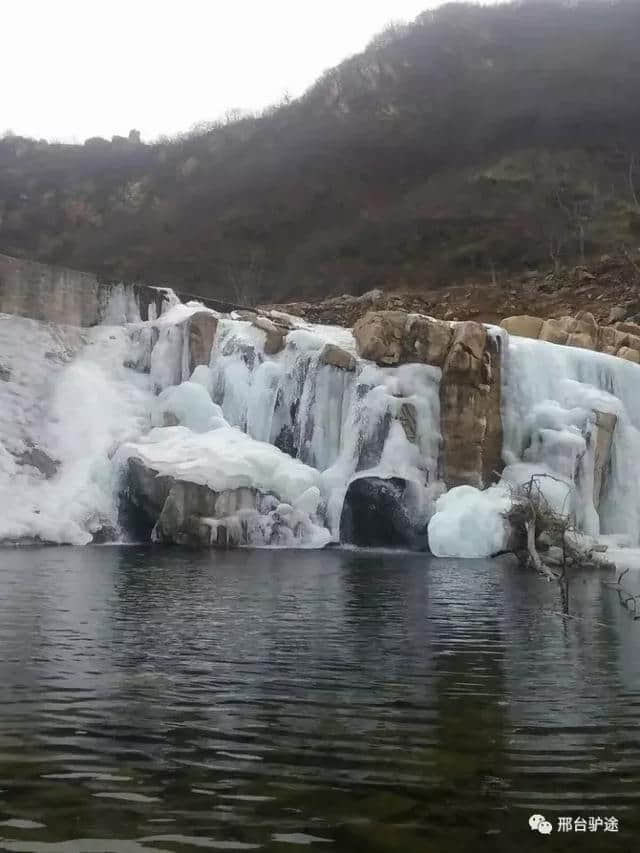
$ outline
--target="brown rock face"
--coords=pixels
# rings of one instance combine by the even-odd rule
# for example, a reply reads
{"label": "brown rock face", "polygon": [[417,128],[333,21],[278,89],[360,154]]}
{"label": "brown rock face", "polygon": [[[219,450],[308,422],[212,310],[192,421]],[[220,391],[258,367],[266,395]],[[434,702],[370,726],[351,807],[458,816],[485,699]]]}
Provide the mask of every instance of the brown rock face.
{"label": "brown rock face", "polygon": [[617,422],[617,415],[594,410],[595,416],[594,478],[593,489],[593,500],[595,508],[599,509],[601,497],[605,490],[609,469],[613,437]]}
{"label": "brown rock face", "polygon": [[464,322],[455,327],[453,341],[445,362],[440,388],[442,448],[442,475],[448,487],[465,484],[482,488],[496,479],[502,469],[502,437],[499,340],[491,338],[484,327],[474,322]]}
{"label": "brown rock face", "polygon": [[438,367],[443,367],[453,338],[453,328],[446,323],[419,315],[411,315],[408,321],[408,347],[414,354],[412,359]]}
{"label": "brown rock face", "polygon": [[453,336],[453,329],[448,323],[420,315],[409,315],[402,311],[369,312],[355,324],[353,331],[359,355],[373,361],[382,366],[389,366],[414,362],[424,363],[439,367],[443,367]]}
{"label": "brown rock face", "polygon": [[600,327],[598,334],[598,349],[604,352],[608,352],[614,354],[627,342],[627,335],[612,327]]}
{"label": "brown rock face", "polygon": [[538,339],[552,343],[566,345],[569,335],[566,329],[561,325],[560,321],[551,319],[544,322]]}
{"label": "brown rock face", "polygon": [[616,325],[616,329],[620,332],[632,335],[640,338],[640,325],[630,322],[617,322]]}
{"label": "brown rock face", "polygon": [[356,367],[356,359],[350,353],[338,346],[331,344],[326,344],[322,350],[319,357],[320,363],[338,368],[352,373]]}
{"label": "brown rock face", "polygon": [[[599,326],[593,314],[582,310],[574,317],[565,317],[543,321],[539,318],[526,316],[517,316],[505,318],[500,325],[510,334],[534,338],[557,344],[597,351],[610,355],[614,355],[637,363],[640,356],[640,325],[629,322],[618,322],[609,326]],[[618,316],[620,311],[612,311],[611,317]]]}
{"label": "brown rock face", "polygon": [[256,316],[252,321],[253,325],[265,332],[266,338],[264,348],[265,355],[274,355],[281,351],[284,347],[286,334],[286,330],[279,327],[269,318],[262,316]]}
{"label": "brown rock face", "polygon": [[511,335],[526,337],[536,339],[538,338],[544,322],[541,318],[524,315],[519,315],[503,319],[500,325]]}
{"label": "brown rock face", "polygon": [[208,365],[212,348],[217,330],[218,320],[213,314],[206,312],[197,312],[190,317],[188,321],[189,348],[190,358],[190,374],[198,364]]}
{"label": "brown rock face", "polygon": [[617,353],[618,357],[631,362],[638,364],[640,363],[640,351],[627,346],[623,346]]}
{"label": "brown rock face", "polygon": [[[384,311],[369,313],[355,324],[354,333],[359,354],[381,365],[395,365],[412,362],[419,362],[442,368],[440,388],[440,424],[443,441],[441,460],[441,476],[449,487],[466,484],[483,487],[495,480],[502,469],[502,442],[500,340],[490,336],[484,326],[473,321],[451,324],[420,315],[408,315],[403,312]],[[408,440],[415,441],[417,430],[415,408],[404,405],[398,415]]]}
{"label": "brown rock face", "polygon": [[567,346],[582,348],[593,350],[597,348],[596,338],[591,334],[583,332],[573,332],[575,333],[570,333],[567,339]]}
{"label": "brown rock face", "polygon": [[354,325],[353,332],[356,342],[358,354],[362,357],[373,361],[380,365],[387,366],[400,364],[404,359],[407,335],[408,315],[401,311],[382,311],[380,312],[369,312]]}

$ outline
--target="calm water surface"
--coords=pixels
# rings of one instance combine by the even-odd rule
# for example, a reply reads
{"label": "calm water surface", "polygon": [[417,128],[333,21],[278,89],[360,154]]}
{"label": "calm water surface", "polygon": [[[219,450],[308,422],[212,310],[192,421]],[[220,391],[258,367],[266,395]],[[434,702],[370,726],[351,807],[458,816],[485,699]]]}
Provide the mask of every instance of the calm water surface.
{"label": "calm water surface", "polygon": [[[89,548],[0,550],[0,850],[135,853],[139,851],[258,850],[285,853],[309,849],[355,853],[482,850],[633,850],[640,845],[640,622],[633,622],[596,574],[572,583],[571,611],[578,619],[562,618],[557,588],[502,562],[431,561],[422,556],[337,552],[241,552],[200,556],[177,550]],[[559,816],[615,816],[621,832],[557,833]],[[531,813],[543,813],[555,830],[546,838],[528,829]]]}

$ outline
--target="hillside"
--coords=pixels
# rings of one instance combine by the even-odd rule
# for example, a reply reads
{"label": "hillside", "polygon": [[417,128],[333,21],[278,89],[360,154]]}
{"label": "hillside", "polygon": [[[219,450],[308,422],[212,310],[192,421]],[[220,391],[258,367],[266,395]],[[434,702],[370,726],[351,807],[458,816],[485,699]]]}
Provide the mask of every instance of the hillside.
{"label": "hillside", "polygon": [[640,4],[633,0],[571,4],[534,1],[490,7],[454,3],[423,14],[411,25],[391,27],[359,54],[326,73],[303,97],[253,116],[205,127],[179,138],[145,145],[137,137],[89,140],[83,145],[61,145],[10,136],[0,140],[0,252],[93,271],[106,277],[143,280],[243,302],[286,302],[379,287],[428,293],[444,286],[491,283],[493,290],[523,270],[559,271],[605,253],[635,252],[640,236],[640,102],[636,94],[640,71]]}

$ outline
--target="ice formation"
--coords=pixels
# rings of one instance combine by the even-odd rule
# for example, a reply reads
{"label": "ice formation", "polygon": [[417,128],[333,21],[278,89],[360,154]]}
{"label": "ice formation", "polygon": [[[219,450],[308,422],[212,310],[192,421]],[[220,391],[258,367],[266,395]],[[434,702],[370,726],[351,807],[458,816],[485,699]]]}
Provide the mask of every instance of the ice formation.
{"label": "ice formation", "polygon": [[[634,460],[640,458],[640,367],[611,356],[502,334],[502,409],[505,469],[502,483],[482,492],[465,485],[446,492],[440,478],[440,369],[421,364],[382,368],[358,358],[350,330],[308,324],[283,315],[278,318],[290,327],[281,352],[265,354],[266,332],[239,315],[223,316],[209,311],[218,323],[209,362],[191,367],[189,325],[193,316],[208,311],[200,303],[181,304],[168,293],[162,314],[142,323],[131,292],[116,288],[104,312],[105,325],[83,330],[55,327],[16,317],[0,316],[0,503],[0,540],[87,543],[96,535],[121,538],[118,509],[125,460],[132,456],[164,475],[208,487],[217,493],[248,489],[267,497],[251,517],[256,524],[253,545],[269,541],[265,527],[282,526],[285,545],[318,545],[339,539],[341,511],[349,483],[358,478],[402,478],[408,514],[419,530],[429,525],[429,543],[435,555],[464,557],[485,556],[504,548],[506,532],[503,513],[508,503],[508,487],[538,475],[547,500],[559,511],[572,515],[587,535],[621,535],[625,544],[640,544],[640,478],[635,473]],[[609,472],[601,486],[595,458],[597,413],[616,415]],[[327,357],[327,347],[341,348],[340,364]],[[237,509],[247,521],[249,508]]]}
{"label": "ice formation", "polygon": [[[270,357],[264,354],[265,333],[245,320],[220,318],[210,362],[189,370],[188,318],[205,310],[200,303],[181,304],[169,299],[161,316],[142,323],[129,293],[115,289],[113,305],[105,307],[105,325],[82,331],[59,329],[16,317],[2,317],[1,353],[10,379],[0,384],[3,406],[0,497],[6,510],[0,523],[0,541],[37,540],[85,544],[98,532],[114,539],[121,535],[118,520],[118,492],[122,485],[123,458],[135,456],[162,473],[220,491],[250,487],[275,497],[277,505],[266,510],[288,516],[295,534],[289,544],[322,544],[337,538],[343,499],[350,479],[363,476],[404,477],[411,485],[412,517],[425,526],[441,489],[437,481],[439,445],[439,369],[419,365],[382,369],[356,359],[355,369],[343,369],[324,362],[322,353],[327,344],[340,347],[353,358],[356,349],[350,331],[285,318],[292,326],[283,351]],[[16,459],[33,445],[56,461],[56,471],[47,478],[42,472]],[[27,330],[31,345],[26,355],[21,344]]]}
{"label": "ice formation", "polygon": [[508,541],[508,530],[503,514],[511,504],[508,489],[501,483],[483,491],[470,486],[459,486],[442,495],[436,502],[435,513],[429,523],[429,543],[431,551],[435,556],[460,557],[464,558],[489,556],[505,549]]}
{"label": "ice formation", "polygon": [[[549,504],[557,511],[574,517],[579,528],[596,537],[600,534],[623,534],[632,545],[640,544],[640,478],[635,471],[635,463],[640,457],[640,366],[610,355],[503,334],[502,392],[502,416],[504,432],[503,456],[507,466],[502,474],[505,483],[524,484],[534,476]],[[498,537],[487,536],[483,529],[499,530],[503,509],[493,490],[479,495],[473,489],[456,498],[444,497],[430,525],[430,543],[441,556],[485,556],[494,552]],[[611,450],[610,468],[602,493],[597,496],[594,481],[594,412],[609,413],[617,417]],[[466,538],[467,544],[460,545],[460,534]]]}
{"label": "ice formation", "polygon": [[0,508],[0,541],[42,541],[86,545],[99,530],[117,538],[118,480],[111,458],[121,443],[147,429],[151,397],[146,376],[123,366],[131,345],[127,328],[102,326],[82,331],[51,326],[19,317],[0,315],[0,349],[4,378],[0,383]]}

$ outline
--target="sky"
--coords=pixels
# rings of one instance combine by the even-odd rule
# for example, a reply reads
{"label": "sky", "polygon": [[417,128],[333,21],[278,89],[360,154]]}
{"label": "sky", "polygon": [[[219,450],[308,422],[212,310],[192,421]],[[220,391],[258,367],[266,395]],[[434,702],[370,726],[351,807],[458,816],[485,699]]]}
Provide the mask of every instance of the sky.
{"label": "sky", "polygon": [[198,122],[216,119],[235,109],[258,110],[281,99],[287,92],[292,98],[302,93],[323,71],[360,50],[390,21],[411,20],[424,10],[441,4],[428,0],[249,0],[3,0],[2,9],[0,132],[9,130],[30,137],[82,142],[92,136],[126,135],[132,127],[141,131],[144,141],[185,131]]}

